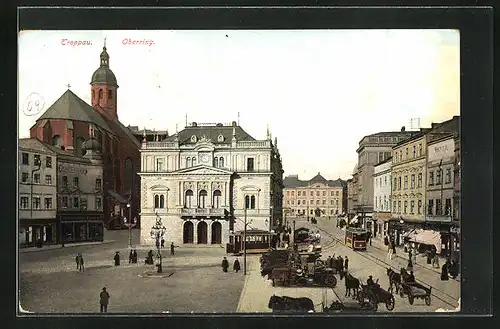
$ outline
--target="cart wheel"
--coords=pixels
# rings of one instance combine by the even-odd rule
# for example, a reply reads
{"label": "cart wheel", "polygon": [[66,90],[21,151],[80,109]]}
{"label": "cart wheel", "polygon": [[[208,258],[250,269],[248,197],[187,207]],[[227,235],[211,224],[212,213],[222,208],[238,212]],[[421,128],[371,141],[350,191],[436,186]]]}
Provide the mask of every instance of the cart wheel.
{"label": "cart wheel", "polygon": [[337,281],[336,277],[332,275],[333,276],[327,276],[325,279],[325,284],[330,287],[335,287],[337,285]]}
{"label": "cart wheel", "polygon": [[425,297],[425,302],[427,306],[430,306],[431,304],[431,296],[429,295]]}
{"label": "cart wheel", "polygon": [[408,298],[410,305],[413,305],[414,301],[414,297],[409,295]]}
{"label": "cart wheel", "polygon": [[392,311],[394,308],[395,304],[395,300],[393,295],[391,294],[389,298],[386,302],[386,306],[387,310]]}

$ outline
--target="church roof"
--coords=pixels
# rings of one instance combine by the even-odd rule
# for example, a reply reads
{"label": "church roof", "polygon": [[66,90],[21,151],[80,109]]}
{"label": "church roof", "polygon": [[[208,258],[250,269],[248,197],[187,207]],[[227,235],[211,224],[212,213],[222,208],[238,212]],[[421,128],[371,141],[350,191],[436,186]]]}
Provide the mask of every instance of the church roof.
{"label": "church roof", "polygon": [[109,56],[106,46],[104,46],[102,51],[100,55],[100,67],[92,74],[91,84],[100,83],[106,84],[112,86],[118,87],[116,78],[114,74],[109,67]]}
{"label": "church roof", "polygon": [[[179,144],[196,144],[190,140],[193,135],[195,135],[199,141],[204,135],[208,139],[209,139],[214,143],[218,143],[218,136],[221,135],[225,138],[223,143],[230,143],[232,139],[233,135],[233,128],[235,128],[235,133],[237,141],[252,141],[256,139],[254,138],[244,131],[241,127],[237,125],[231,126],[226,125],[226,126],[217,124],[219,125],[208,126],[200,125],[201,126],[196,125],[187,127],[178,133]],[[165,141],[174,141],[177,136],[173,135],[165,139]]]}
{"label": "church roof", "polygon": [[59,119],[92,123],[109,132],[112,132],[111,128],[101,115],[96,112],[92,107],[68,89],[61,97],[57,100],[38,118],[37,122],[46,119]]}

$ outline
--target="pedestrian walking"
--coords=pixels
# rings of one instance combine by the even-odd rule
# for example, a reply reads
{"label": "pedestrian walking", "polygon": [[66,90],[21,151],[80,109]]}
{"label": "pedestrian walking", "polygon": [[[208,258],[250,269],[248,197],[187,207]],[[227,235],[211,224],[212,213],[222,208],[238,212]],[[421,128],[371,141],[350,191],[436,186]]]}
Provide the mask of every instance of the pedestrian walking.
{"label": "pedestrian walking", "polygon": [[174,256],[175,252],[175,246],[173,242],[172,242],[170,246],[170,251],[172,256]]}
{"label": "pedestrian walking", "polygon": [[84,269],[84,260],[82,255],[80,252],[79,257],[80,272],[81,270],[83,273]]}
{"label": "pedestrian walking", "polygon": [[241,270],[240,263],[238,259],[239,258],[236,258],[233,265],[233,270],[237,273]]}
{"label": "pedestrian walking", "polygon": [[387,252],[387,258],[391,260],[392,260],[392,251],[393,251],[391,243],[389,241]]}
{"label": "pedestrian walking", "polygon": [[103,287],[101,292],[100,295],[100,312],[102,313],[106,313],[107,311],[110,296],[106,289],[106,287]]}
{"label": "pedestrian walking", "polygon": [[391,243],[392,247],[392,255],[396,255],[396,245],[394,241]]}
{"label": "pedestrian walking", "polygon": [[441,274],[441,279],[442,281],[446,281],[449,280],[448,272],[449,268],[449,262],[448,259],[444,265],[443,263]]}
{"label": "pedestrian walking", "polygon": [[156,244],[156,248],[159,249],[160,249],[160,243],[159,239],[156,239],[156,243],[154,244]]}
{"label": "pedestrian walking", "polygon": [[327,261],[326,259],[326,264],[328,268],[332,268],[332,260],[331,256],[328,256]]}
{"label": "pedestrian walking", "polygon": [[161,249],[163,249],[165,244],[165,241],[163,237],[161,239]]}
{"label": "pedestrian walking", "polygon": [[346,272],[348,271],[348,267],[349,261],[348,257],[346,255],[344,262],[344,267]]}
{"label": "pedestrian walking", "polygon": [[439,262],[439,258],[437,254],[435,254],[432,260],[432,264],[433,268],[438,268],[440,267]]}
{"label": "pedestrian walking", "polygon": [[229,265],[228,261],[226,257],[223,257],[222,266],[221,264],[223,272],[227,272],[228,270]]}
{"label": "pedestrian walking", "polygon": [[138,258],[136,249],[134,249],[133,252],[132,259],[132,263],[136,264],[138,260]]}
{"label": "pedestrian walking", "polygon": [[387,246],[389,245],[389,240],[387,236],[387,234],[384,238],[384,245]]}
{"label": "pedestrian walking", "polygon": [[120,258],[119,251],[116,251],[114,257],[114,264],[115,266],[119,266],[120,264]]}
{"label": "pedestrian walking", "polygon": [[80,268],[80,263],[79,259],[80,253],[78,253],[75,258],[76,266],[78,272]]}
{"label": "pedestrian walking", "polygon": [[459,270],[457,262],[454,260],[452,260],[450,265],[449,268],[449,272],[450,276],[454,279],[458,276]]}
{"label": "pedestrian walking", "polygon": [[133,251],[131,248],[129,255],[129,264],[133,262]]}

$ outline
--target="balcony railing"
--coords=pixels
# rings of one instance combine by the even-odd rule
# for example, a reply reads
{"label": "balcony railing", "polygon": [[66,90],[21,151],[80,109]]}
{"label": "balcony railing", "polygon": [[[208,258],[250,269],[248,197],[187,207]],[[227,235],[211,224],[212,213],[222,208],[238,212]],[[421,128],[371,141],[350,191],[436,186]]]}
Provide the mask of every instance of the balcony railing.
{"label": "balcony railing", "polygon": [[178,147],[178,143],[174,142],[147,142],[144,146],[143,148],[146,149],[169,148],[174,148]]}
{"label": "balcony railing", "polygon": [[223,208],[182,208],[181,211],[181,216],[224,216],[225,214],[225,209]]}

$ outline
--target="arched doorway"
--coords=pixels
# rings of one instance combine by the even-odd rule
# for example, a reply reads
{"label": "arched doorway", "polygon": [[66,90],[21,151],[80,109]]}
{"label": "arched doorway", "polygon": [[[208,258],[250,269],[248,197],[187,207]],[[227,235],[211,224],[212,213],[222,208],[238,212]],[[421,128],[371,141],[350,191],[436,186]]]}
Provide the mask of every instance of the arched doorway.
{"label": "arched doorway", "polygon": [[222,242],[222,226],[220,222],[216,221],[212,223],[211,238],[211,244],[221,244]]}
{"label": "arched doorway", "polygon": [[194,226],[192,222],[191,221],[187,221],[184,223],[183,234],[183,243],[187,244],[189,243],[193,243],[194,241]]}
{"label": "arched doorway", "polygon": [[200,244],[207,244],[207,223],[203,221],[200,221],[197,226],[197,243]]}

